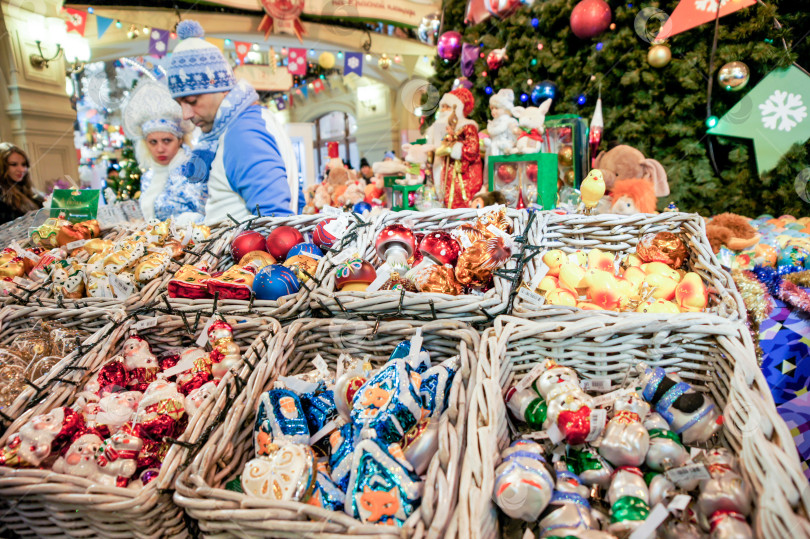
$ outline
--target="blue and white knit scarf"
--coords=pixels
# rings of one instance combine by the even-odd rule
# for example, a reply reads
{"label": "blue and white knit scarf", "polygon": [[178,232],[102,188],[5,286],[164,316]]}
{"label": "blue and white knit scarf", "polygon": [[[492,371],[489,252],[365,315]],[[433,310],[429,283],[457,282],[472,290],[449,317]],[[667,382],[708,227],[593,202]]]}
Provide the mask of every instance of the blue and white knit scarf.
{"label": "blue and white knit scarf", "polygon": [[212,130],[208,133],[204,133],[195,146],[189,158],[182,166],[181,173],[192,183],[207,182],[211,165],[216,155],[220,138],[230,124],[246,109],[254,103],[258,101],[259,97],[257,93],[251,85],[240,79],[231,91],[226,95],[217,112]]}

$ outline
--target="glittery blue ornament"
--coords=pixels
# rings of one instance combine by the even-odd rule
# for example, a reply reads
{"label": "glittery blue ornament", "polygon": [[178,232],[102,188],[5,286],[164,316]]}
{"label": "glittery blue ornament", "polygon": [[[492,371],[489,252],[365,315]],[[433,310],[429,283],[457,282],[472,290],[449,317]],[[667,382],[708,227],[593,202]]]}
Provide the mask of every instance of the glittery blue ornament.
{"label": "glittery blue ornament", "polygon": [[313,435],[318,432],[331,420],[337,417],[338,414],[334,399],[334,394],[332,390],[328,390],[315,394],[309,394],[301,395],[301,401],[310,431]]}
{"label": "glittery blue ornament", "polygon": [[345,494],[330,478],[324,465],[319,464],[315,487],[312,496],[308,502],[309,504],[319,506],[334,511],[342,511],[345,503]]}
{"label": "glittery blue ornament", "polygon": [[552,81],[543,81],[534,86],[531,95],[531,100],[534,105],[538,105],[547,99],[553,99],[556,97],[557,87]]}
{"label": "glittery blue ornament", "polygon": [[810,256],[810,252],[805,247],[793,244],[795,245],[786,245],[780,252],[777,264],[779,267],[786,266],[792,266],[803,267]]}
{"label": "glittery blue ornament", "polygon": [[395,444],[389,446],[377,439],[367,439],[359,442],[353,456],[351,474],[344,508],[347,513],[365,523],[374,524],[394,524],[401,527],[407,518],[417,509],[421,501],[421,495],[423,486],[421,480],[404,458],[392,455],[388,448],[396,450],[399,446]]}
{"label": "glittery blue ornament", "polygon": [[291,258],[294,256],[303,254],[309,256],[316,255],[312,258],[319,257],[323,257],[323,252],[319,247],[313,243],[301,243],[292,247],[289,251],[287,255],[287,259]]}
{"label": "glittery blue ornament", "polygon": [[[411,364],[411,367],[421,374],[427,370],[430,366],[430,355],[427,349],[423,345],[420,349],[420,353],[416,364]],[[411,347],[411,340],[407,340],[399,343],[395,348],[388,360],[401,358],[403,359],[407,359],[410,353]]]}
{"label": "glittery blue ornament", "polygon": [[437,419],[444,411],[447,407],[453,379],[459,367],[459,357],[453,357],[440,364],[430,368],[422,376],[422,382],[420,388],[420,392],[423,402],[423,407],[428,413],[429,417]]}
{"label": "glittery blue ornament", "polygon": [[275,264],[266,266],[259,271],[254,280],[253,285],[253,290],[258,300],[276,300],[280,297],[296,293],[300,288],[300,282],[294,272],[290,269],[281,265]]}
{"label": "glittery blue ornament", "polygon": [[422,413],[422,399],[419,393],[419,377],[404,359],[395,359],[388,362],[357,391],[352,400],[351,420],[359,427],[373,429],[380,440],[385,443],[398,443],[408,431],[418,423]]}
{"label": "glittery blue ornament", "polygon": [[360,215],[364,215],[365,212],[370,212],[372,208],[370,204],[364,201],[361,201],[356,203],[353,207],[354,212]]}
{"label": "glittery blue ornament", "polygon": [[258,456],[271,454],[269,444],[273,443],[277,445],[282,442],[304,444],[308,445],[310,434],[305,416],[298,396],[293,392],[287,389],[273,389],[262,394],[259,403],[254,429],[254,448]]}
{"label": "glittery blue ornament", "polygon": [[359,431],[353,423],[347,423],[331,434],[329,438],[331,450],[329,457],[329,466],[331,470],[331,479],[338,485],[341,490],[345,491],[347,487],[351,470],[352,462],[352,456],[354,452]]}

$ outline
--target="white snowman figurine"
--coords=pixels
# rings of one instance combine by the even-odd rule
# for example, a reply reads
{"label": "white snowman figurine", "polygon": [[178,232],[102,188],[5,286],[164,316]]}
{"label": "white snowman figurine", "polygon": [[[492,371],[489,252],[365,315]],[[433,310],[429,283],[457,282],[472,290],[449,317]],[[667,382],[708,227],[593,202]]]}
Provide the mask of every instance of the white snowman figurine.
{"label": "white snowman figurine", "polygon": [[554,481],[546,466],[542,446],[534,442],[519,439],[503,452],[502,459],[495,471],[496,478],[493,491],[493,500],[510,517],[530,522],[536,521],[548,504],[554,491]]}
{"label": "white snowman figurine", "polygon": [[682,444],[677,434],[671,431],[666,421],[657,413],[652,412],[642,421],[649,434],[649,447],[645,460],[647,467],[656,472],[663,472],[671,468],[681,466],[689,460],[689,453]]}
{"label": "white snowman figurine", "polygon": [[641,423],[650,411],[650,405],[646,402],[635,392],[621,394],[614,402],[613,416],[607,425],[604,436],[599,447],[599,453],[612,464],[617,467],[624,466],[631,466],[638,467],[644,462],[649,446],[650,441],[647,429]]}

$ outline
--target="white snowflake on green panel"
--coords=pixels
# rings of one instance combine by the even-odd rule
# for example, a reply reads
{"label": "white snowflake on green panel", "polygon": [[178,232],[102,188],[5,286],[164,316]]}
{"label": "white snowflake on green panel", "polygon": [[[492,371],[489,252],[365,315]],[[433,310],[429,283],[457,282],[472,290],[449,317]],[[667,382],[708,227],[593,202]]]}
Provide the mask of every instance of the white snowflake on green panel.
{"label": "white snowflake on green panel", "polygon": [[773,130],[790,131],[800,122],[807,117],[807,107],[803,104],[801,95],[790,93],[786,91],[777,90],[762,104],[759,105],[762,123],[765,127]]}
{"label": "white snowflake on green panel", "polygon": [[[717,0],[695,0],[695,8],[700,11],[715,12],[718,8],[718,4]],[[724,6],[729,0],[720,0],[720,7]]]}

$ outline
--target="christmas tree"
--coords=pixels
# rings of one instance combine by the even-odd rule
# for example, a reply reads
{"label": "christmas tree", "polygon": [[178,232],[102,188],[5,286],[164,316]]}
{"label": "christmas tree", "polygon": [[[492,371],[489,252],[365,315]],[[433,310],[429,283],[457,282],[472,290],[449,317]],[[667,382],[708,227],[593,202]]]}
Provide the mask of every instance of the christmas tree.
{"label": "christmas tree", "polygon": [[122,200],[137,199],[140,194],[140,184],[141,170],[136,159],[132,141],[126,139],[122,148],[122,158],[120,162],[120,168],[117,182],[109,178],[107,186],[112,189],[118,200]]}
{"label": "christmas tree", "polygon": [[[593,39],[579,39],[570,28],[570,15],[578,0],[534,0],[501,19],[493,17],[477,25],[464,23],[467,0],[445,0],[442,32],[456,30],[462,34],[464,43],[479,44],[482,57],[477,60],[472,90],[477,100],[473,117],[483,129],[488,118],[488,94],[501,88],[512,88],[517,96],[530,95],[534,85],[547,79],[555,83],[558,90],[550,114],[576,114],[590,121],[600,90],[604,109],[604,150],[616,144],[629,144],[662,163],[668,174],[672,195],[658,201],[661,208],[674,201],[681,211],[692,211],[707,215],[730,211],[754,217],[762,213],[810,215],[810,204],[797,197],[794,181],[799,172],[810,165],[810,143],[794,145],[771,172],[758,174],[751,139],[707,136],[707,119],[711,116],[720,118],[772,70],[795,63],[810,65],[810,42],[806,32],[810,25],[810,12],[803,0],[765,0],[720,18],[712,64],[710,68],[715,31],[714,20],[678,34],[666,41],[673,59],[662,68],[653,68],[647,60],[651,36],[656,36],[661,20],[638,17],[643,8],[657,8],[671,14],[679,2],[672,0],[639,4],[608,0],[614,25]],[[717,83],[718,68],[731,61],[743,61],[750,69],[750,81],[742,92],[729,92]],[[455,79],[461,76],[459,62],[447,62],[437,58],[434,84],[441,94],[450,90]],[[484,58],[491,50],[506,46],[508,58],[496,72],[487,68]],[[682,0],[715,7],[717,0]],[[713,84],[709,100],[707,91],[710,79]]]}

